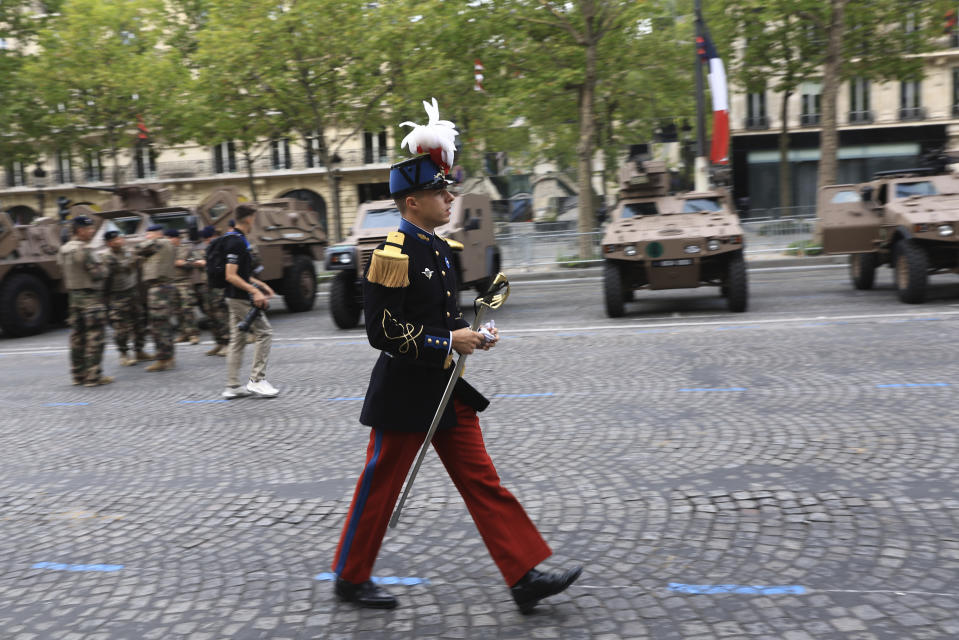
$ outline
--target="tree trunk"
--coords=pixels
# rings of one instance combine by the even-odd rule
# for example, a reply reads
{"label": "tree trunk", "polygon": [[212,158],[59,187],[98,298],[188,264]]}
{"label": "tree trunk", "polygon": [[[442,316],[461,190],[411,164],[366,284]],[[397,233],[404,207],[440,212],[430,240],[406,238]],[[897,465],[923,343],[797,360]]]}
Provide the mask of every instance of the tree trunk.
{"label": "tree trunk", "polygon": [[821,110],[820,157],[818,169],[818,188],[836,183],[837,176],[838,133],[837,128],[837,99],[842,68],[841,49],[845,23],[844,12],[848,0],[829,0],[829,21],[826,35],[827,39],[825,60],[823,67],[823,83],[821,99]]}
{"label": "tree trunk", "polygon": [[243,152],[244,160],[246,164],[248,185],[250,190],[252,201],[254,204],[258,202],[258,198],[254,181],[253,158],[249,147],[244,147]]}
{"label": "tree trunk", "polygon": [[779,166],[780,209],[785,210],[792,205],[791,190],[791,167],[789,159],[788,109],[788,101],[793,92],[791,91],[785,91],[782,95],[782,104],[780,113],[781,125],[779,136],[779,151],[780,155]]}
{"label": "tree trunk", "polygon": [[580,235],[579,250],[580,258],[586,260],[592,257],[592,245],[590,233],[595,229],[595,209],[592,186],[592,167],[595,132],[594,97],[597,72],[597,59],[596,43],[591,34],[587,35],[585,76],[583,85],[580,90],[579,119],[579,138],[577,147],[579,200],[578,230]]}

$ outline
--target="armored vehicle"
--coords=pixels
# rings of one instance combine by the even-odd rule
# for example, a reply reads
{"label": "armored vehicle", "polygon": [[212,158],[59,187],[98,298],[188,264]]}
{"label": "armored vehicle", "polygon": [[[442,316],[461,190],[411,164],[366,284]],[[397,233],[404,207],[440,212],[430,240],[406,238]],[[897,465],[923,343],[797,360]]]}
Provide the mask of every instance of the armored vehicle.
{"label": "armored vehicle", "polygon": [[5,335],[12,337],[31,335],[43,331],[50,322],[63,320],[67,312],[66,294],[56,256],[60,246],[60,226],[54,218],[42,217],[27,225],[15,225],[6,213],[0,211],[0,327]]}
{"label": "armored vehicle", "polygon": [[649,160],[640,155],[631,157],[621,169],[618,202],[611,214],[602,239],[605,307],[608,317],[621,317],[625,311],[625,303],[633,300],[634,291],[638,289],[654,290],[698,287],[705,285],[719,286],[730,311],[741,312],[747,309],[748,292],[742,227],[728,191],[723,188],[701,192],[691,192],[669,195],[669,175],[663,162]]}
{"label": "armored vehicle", "polygon": [[872,181],[856,185],[833,185],[824,187],[819,191],[817,233],[826,254],[849,254],[851,279],[856,290],[872,289],[877,268],[887,263],[894,270],[895,287],[902,302],[914,304],[924,302],[929,275],[942,272],[959,273],[959,176],[947,171],[948,157],[940,157],[934,166],[877,173]]}
{"label": "armored vehicle", "polygon": [[[343,243],[326,249],[325,270],[336,272],[331,284],[329,304],[334,323],[341,329],[353,328],[358,324],[362,308],[362,277],[376,247],[386,239],[388,233],[398,228],[402,216],[392,199],[361,203],[349,235]],[[456,197],[452,205],[449,223],[436,229],[436,233],[446,239],[454,250],[454,260],[460,288],[474,287],[484,293],[490,280],[500,271],[501,256],[495,241],[492,205],[488,196],[477,194],[464,194]]]}
{"label": "armored vehicle", "polygon": [[[281,199],[257,204],[258,211],[249,239],[254,246],[264,270],[258,276],[284,297],[287,308],[295,312],[312,309],[315,303],[316,277],[314,262],[321,260],[327,240],[317,214],[304,202],[294,199]],[[92,241],[95,246],[103,243],[103,234],[110,230],[118,230],[133,241],[140,240],[150,224],[157,223],[176,229],[195,237],[197,229],[210,224],[225,232],[236,206],[246,200],[233,188],[224,188],[214,191],[195,208],[167,206],[167,190],[157,187],[128,186],[115,188],[103,188],[115,194],[108,205],[122,204],[112,210],[96,212],[86,207],[78,206],[71,209],[72,214],[90,215],[102,221]]]}

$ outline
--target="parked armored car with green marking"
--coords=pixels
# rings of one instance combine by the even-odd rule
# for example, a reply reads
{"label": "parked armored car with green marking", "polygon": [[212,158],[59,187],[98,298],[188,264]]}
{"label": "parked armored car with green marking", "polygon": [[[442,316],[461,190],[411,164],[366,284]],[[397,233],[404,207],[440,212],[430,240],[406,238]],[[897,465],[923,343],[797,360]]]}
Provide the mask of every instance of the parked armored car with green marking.
{"label": "parked armored car with green marking", "polygon": [[636,156],[629,159],[621,169],[618,202],[610,216],[601,242],[604,267],[604,298],[608,317],[624,316],[626,303],[632,301],[636,290],[656,290],[718,286],[732,312],[746,311],[748,300],[748,287],[744,253],[743,230],[727,189],[717,188],[707,191],[670,194],[668,174],[665,163]]}

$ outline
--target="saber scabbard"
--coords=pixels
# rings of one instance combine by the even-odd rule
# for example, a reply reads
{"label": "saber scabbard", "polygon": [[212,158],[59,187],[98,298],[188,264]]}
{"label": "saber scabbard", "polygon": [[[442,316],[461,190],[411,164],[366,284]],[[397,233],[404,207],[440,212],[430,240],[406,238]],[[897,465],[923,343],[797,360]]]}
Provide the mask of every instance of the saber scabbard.
{"label": "saber scabbard", "polygon": [[[430,447],[432,439],[448,404],[455,386],[463,371],[467,354],[460,354],[443,394],[407,482],[403,493],[389,522],[389,526],[393,529],[397,526],[401,512],[409,495],[414,481],[423,460]],[[504,273],[499,273],[494,279],[487,292],[475,300],[476,311],[474,320],[470,328],[474,332],[479,330],[486,309],[498,309],[505,301],[509,294],[509,283]]]}

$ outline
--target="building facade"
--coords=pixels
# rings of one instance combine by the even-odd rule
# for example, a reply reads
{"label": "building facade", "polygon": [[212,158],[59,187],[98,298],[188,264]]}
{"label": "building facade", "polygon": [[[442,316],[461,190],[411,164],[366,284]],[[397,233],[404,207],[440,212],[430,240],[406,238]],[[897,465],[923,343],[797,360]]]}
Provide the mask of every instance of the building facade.
{"label": "building facade", "polygon": [[[838,97],[837,114],[839,128],[838,183],[855,183],[867,180],[877,171],[916,166],[923,154],[934,149],[959,149],[959,39],[955,34],[943,42],[943,49],[922,56],[925,70],[923,80],[879,83],[860,78],[843,83]],[[733,89],[730,96],[731,158],[734,180],[733,189],[736,199],[748,199],[749,215],[813,215],[816,199],[821,103],[821,83],[809,82],[802,85],[788,102],[789,155],[791,168],[792,209],[779,211],[779,139],[782,96],[771,91],[751,93]]]}

